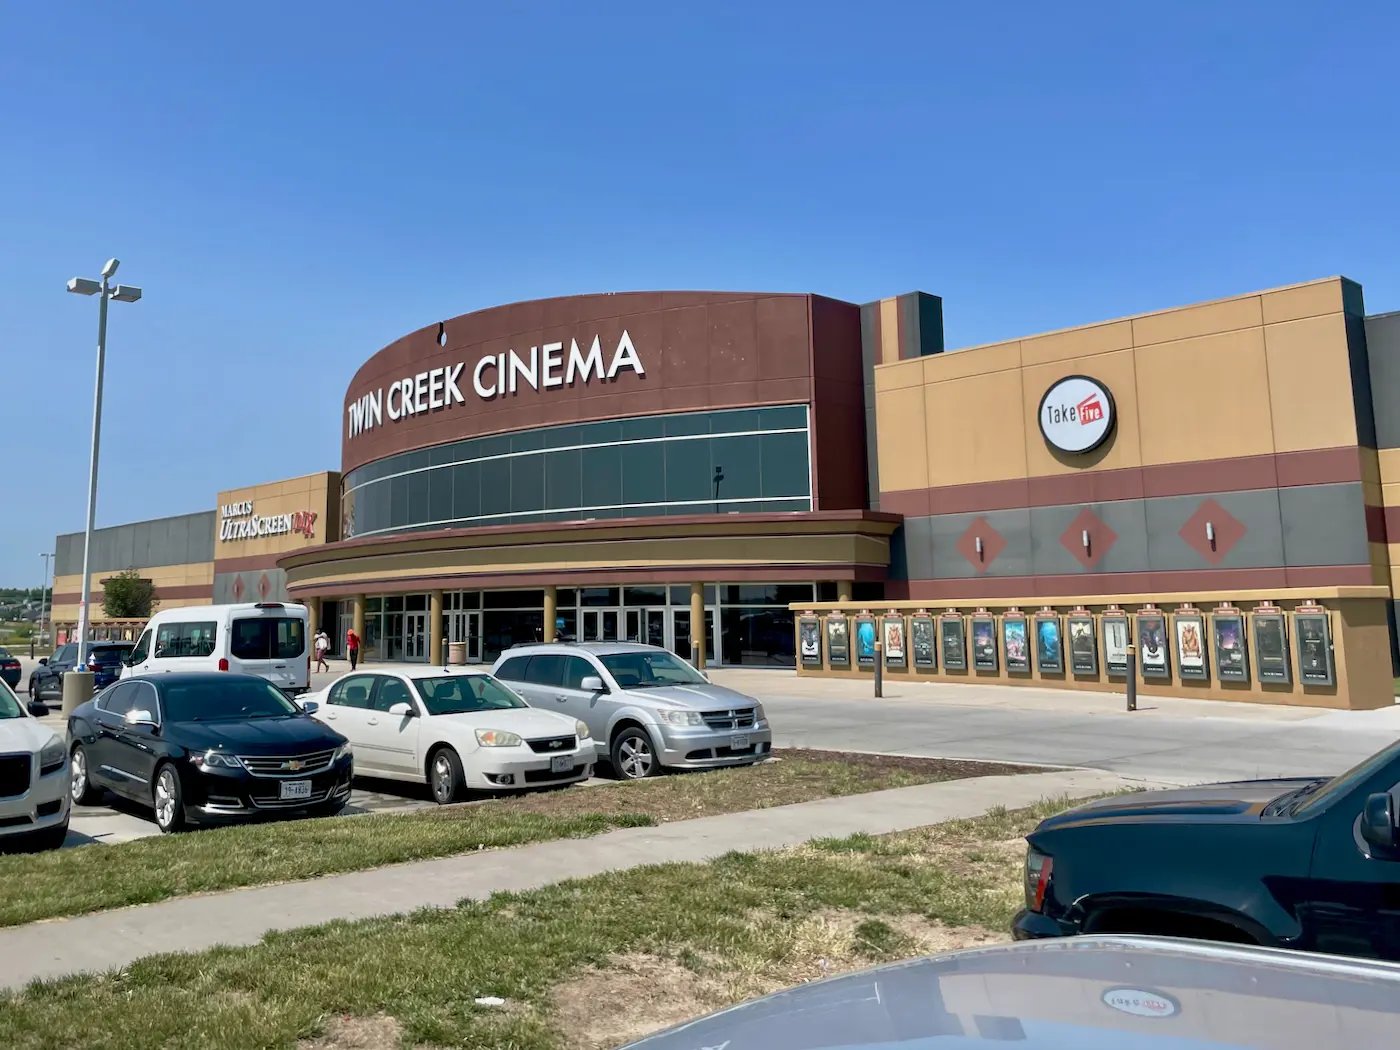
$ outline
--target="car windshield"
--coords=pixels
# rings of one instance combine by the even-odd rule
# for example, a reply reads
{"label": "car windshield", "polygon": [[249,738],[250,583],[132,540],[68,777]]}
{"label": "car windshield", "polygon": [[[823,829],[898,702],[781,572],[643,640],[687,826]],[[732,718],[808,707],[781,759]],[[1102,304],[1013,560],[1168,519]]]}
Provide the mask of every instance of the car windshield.
{"label": "car windshield", "polygon": [[224,721],[284,717],[299,714],[300,710],[281,691],[264,681],[257,679],[224,678],[216,680],[163,683],[161,698],[164,719],[167,723]]}
{"label": "car windshield", "polygon": [[665,650],[628,652],[601,656],[600,661],[621,688],[627,689],[661,687],[679,685],[706,684],[706,679],[688,664]]}
{"label": "car windshield", "polygon": [[527,706],[518,696],[491,676],[483,674],[454,675],[414,679],[417,691],[430,715],[445,715],[522,708]]}
{"label": "car windshield", "polygon": [[5,682],[0,681],[0,719],[9,719],[25,717],[25,712],[16,695]]}
{"label": "car windshield", "polygon": [[1302,797],[1291,809],[1296,814],[1311,812],[1327,805],[1331,800],[1346,794],[1384,767],[1400,758],[1400,740],[1372,755],[1347,771],[1329,780],[1318,780],[1296,791]]}

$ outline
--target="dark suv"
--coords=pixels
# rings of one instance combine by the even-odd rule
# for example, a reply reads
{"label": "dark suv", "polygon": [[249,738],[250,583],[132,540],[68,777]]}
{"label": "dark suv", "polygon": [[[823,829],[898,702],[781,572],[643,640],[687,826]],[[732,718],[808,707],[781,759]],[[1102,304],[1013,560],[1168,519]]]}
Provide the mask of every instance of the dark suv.
{"label": "dark suv", "polygon": [[1160,934],[1400,960],[1400,745],[1398,741],[1338,777],[1244,782],[1133,794],[1094,801],[1045,820],[1029,835],[1025,874],[1026,906],[1013,921],[1017,940],[1094,933]]}
{"label": "dark suv", "polygon": [[[61,701],[63,674],[75,669],[78,653],[78,643],[68,643],[59,647],[50,658],[42,659],[30,676],[29,691],[31,701],[52,699]],[[94,674],[94,690],[105,688],[120,677],[124,658],[133,650],[133,643],[122,641],[97,641],[89,644],[87,666]]]}

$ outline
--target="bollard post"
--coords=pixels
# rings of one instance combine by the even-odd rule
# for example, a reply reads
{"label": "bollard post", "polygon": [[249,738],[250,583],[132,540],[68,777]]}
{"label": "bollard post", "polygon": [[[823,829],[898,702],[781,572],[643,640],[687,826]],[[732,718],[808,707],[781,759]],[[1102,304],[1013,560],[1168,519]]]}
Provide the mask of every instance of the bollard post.
{"label": "bollard post", "polygon": [[700,663],[701,659],[700,654],[700,644],[698,640],[692,640],[691,645],[691,650],[690,661],[695,669],[700,670]]}
{"label": "bollard post", "polygon": [[35,638],[31,634],[30,651],[29,656],[32,661],[35,657],[36,652],[35,647],[36,642]]}
{"label": "bollard post", "polygon": [[1127,669],[1126,688],[1126,708],[1130,713],[1137,710],[1137,683],[1136,679],[1137,675],[1136,648],[1130,643],[1126,648]]}
{"label": "bollard post", "polygon": [[441,644],[441,665],[445,668],[449,666],[450,661],[449,657],[450,651],[449,647],[450,643],[449,638],[443,637]]}
{"label": "bollard post", "polygon": [[882,698],[883,694],[883,666],[882,643],[877,641],[875,645],[874,684],[874,694],[875,698]]}

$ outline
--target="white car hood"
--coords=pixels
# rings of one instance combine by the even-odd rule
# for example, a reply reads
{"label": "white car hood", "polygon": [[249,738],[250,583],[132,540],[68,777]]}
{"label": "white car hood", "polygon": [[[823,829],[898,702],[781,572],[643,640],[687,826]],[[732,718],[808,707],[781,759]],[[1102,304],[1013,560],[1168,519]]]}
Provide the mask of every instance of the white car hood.
{"label": "white car hood", "polygon": [[554,712],[526,707],[526,708],[445,715],[429,716],[428,721],[435,726],[450,729],[459,729],[465,733],[473,733],[477,729],[494,729],[516,733],[526,740],[576,734],[576,719]]}
{"label": "white car hood", "polygon": [[52,740],[57,739],[57,734],[48,726],[33,718],[23,717],[10,719],[0,719],[0,752],[26,751],[32,753],[36,753]]}

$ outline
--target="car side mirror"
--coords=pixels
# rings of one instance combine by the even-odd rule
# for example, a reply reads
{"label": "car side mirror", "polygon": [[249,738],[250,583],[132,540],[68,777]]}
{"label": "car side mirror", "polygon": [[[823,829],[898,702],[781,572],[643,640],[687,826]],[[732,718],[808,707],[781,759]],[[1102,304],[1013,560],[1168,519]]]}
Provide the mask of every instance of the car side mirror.
{"label": "car side mirror", "polygon": [[150,726],[154,727],[155,723],[152,714],[149,710],[141,709],[132,709],[127,711],[124,717],[124,722],[127,726],[132,727],[142,725]]}
{"label": "car side mirror", "polygon": [[1394,804],[1389,793],[1377,793],[1369,796],[1365,802],[1361,819],[1361,834],[1363,839],[1371,845],[1384,850],[1393,850],[1396,845],[1396,830]]}
{"label": "car side mirror", "polygon": [[303,712],[308,715],[312,714],[318,710],[320,706],[319,702],[307,700],[301,704]]}
{"label": "car side mirror", "polygon": [[49,662],[48,658],[40,658],[38,662],[40,666],[47,666]]}
{"label": "car side mirror", "polygon": [[407,718],[411,718],[415,716],[416,712],[412,705],[406,702],[398,702],[389,707],[387,713],[391,715]]}
{"label": "car side mirror", "polygon": [[27,705],[28,713],[32,716],[37,718],[45,716],[49,714],[49,709],[47,705],[40,701],[30,701]]}
{"label": "car side mirror", "polygon": [[580,690],[592,693],[600,693],[606,691],[604,684],[600,676],[593,675],[583,677],[580,683]]}

